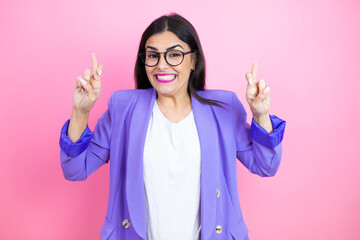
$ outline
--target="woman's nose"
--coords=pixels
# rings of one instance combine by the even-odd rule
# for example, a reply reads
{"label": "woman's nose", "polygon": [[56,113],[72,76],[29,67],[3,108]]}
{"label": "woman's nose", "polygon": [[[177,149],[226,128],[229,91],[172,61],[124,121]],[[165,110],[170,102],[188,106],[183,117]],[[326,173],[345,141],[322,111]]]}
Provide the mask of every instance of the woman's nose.
{"label": "woman's nose", "polygon": [[165,59],[165,55],[164,53],[160,53],[159,57],[159,61],[157,67],[160,69],[164,69],[168,68],[168,64]]}

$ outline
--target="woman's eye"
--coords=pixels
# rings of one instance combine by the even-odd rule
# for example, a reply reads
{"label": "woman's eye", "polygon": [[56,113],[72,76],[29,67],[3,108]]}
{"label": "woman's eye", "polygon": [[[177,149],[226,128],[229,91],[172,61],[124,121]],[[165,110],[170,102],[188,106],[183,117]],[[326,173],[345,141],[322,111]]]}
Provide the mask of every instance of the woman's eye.
{"label": "woman's eye", "polygon": [[179,53],[171,53],[170,56],[172,58],[180,57],[182,55]]}
{"label": "woman's eye", "polygon": [[156,58],[159,56],[157,54],[153,53],[148,53],[147,56],[149,58]]}
{"label": "woman's eye", "polygon": [[155,54],[150,54],[149,53],[148,58],[157,58],[157,55]]}

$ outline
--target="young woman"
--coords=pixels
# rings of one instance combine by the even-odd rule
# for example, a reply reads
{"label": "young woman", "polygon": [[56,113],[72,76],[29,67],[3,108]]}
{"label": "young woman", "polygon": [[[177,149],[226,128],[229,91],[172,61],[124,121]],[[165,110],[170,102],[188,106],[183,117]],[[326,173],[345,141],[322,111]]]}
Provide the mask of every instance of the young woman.
{"label": "young woman", "polygon": [[245,224],[239,204],[236,168],[236,157],[253,173],[263,176],[273,176],[279,167],[281,154],[281,143],[286,123],[275,116],[269,115],[270,99],[270,90],[263,80],[256,81],[257,63],[253,65],[252,71],[246,74],[248,82],[246,94],[253,116],[251,127],[246,121],[246,112],[234,92],[215,90],[205,90],[205,60],[198,36],[193,26],[177,13],[157,18],[143,33],[139,48],[135,69],[136,90],[126,90],[114,92],[108,101],[108,109],[98,121],[93,133],[87,127],[89,113],[100,93],[101,85],[100,76],[104,66],[98,64],[93,53],[93,74],[89,69],[85,70],[84,77],[78,77],[73,97],[73,109],[71,119],[66,122],[62,129],[60,138],[61,154],[61,164],[65,178],[73,181],[84,180],[93,172],[110,159],[110,185],[108,207],[104,223],[100,233],[102,239],[160,239],[202,239],[232,239],[241,240],[248,239],[248,230]]}

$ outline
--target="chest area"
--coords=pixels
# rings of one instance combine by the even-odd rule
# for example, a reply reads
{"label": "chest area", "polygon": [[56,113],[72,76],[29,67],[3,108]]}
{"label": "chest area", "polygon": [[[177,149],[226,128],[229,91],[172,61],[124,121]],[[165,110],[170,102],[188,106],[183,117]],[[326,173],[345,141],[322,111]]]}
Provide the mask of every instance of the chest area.
{"label": "chest area", "polygon": [[193,114],[191,111],[183,120],[177,123],[170,122],[160,111],[156,104],[150,117],[146,135],[143,157],[144,161],[144,174],[150,174],[153,172],[157,175],[176,177],[190,177],[196,175],[200,170],[200,161],[201,159],[199,138]]}

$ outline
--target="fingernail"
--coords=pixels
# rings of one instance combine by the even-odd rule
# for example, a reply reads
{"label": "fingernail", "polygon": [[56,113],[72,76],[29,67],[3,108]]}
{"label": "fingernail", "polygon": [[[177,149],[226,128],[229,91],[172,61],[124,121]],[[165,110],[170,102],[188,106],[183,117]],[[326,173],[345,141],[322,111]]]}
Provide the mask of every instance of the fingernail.
{"label": "fingernail", "polygon": [[97,73],[99,77],[102,73],[102,69],[98,69],[97,72]]}
{"label": "fingernail", "polygon": [[253,83],[252,78],[249,78],[248,80],[250,85],[254,84]]}
{"label": "fingernail", "polygon": [[267,94],[269,92],[270,88],[268,87],[266,87],[264,91],[264,94]]}
{"label": "fingernail", "polygon": [[84,86],[88,84],[87,83],[83,78],[80,78],[80,81]]}

